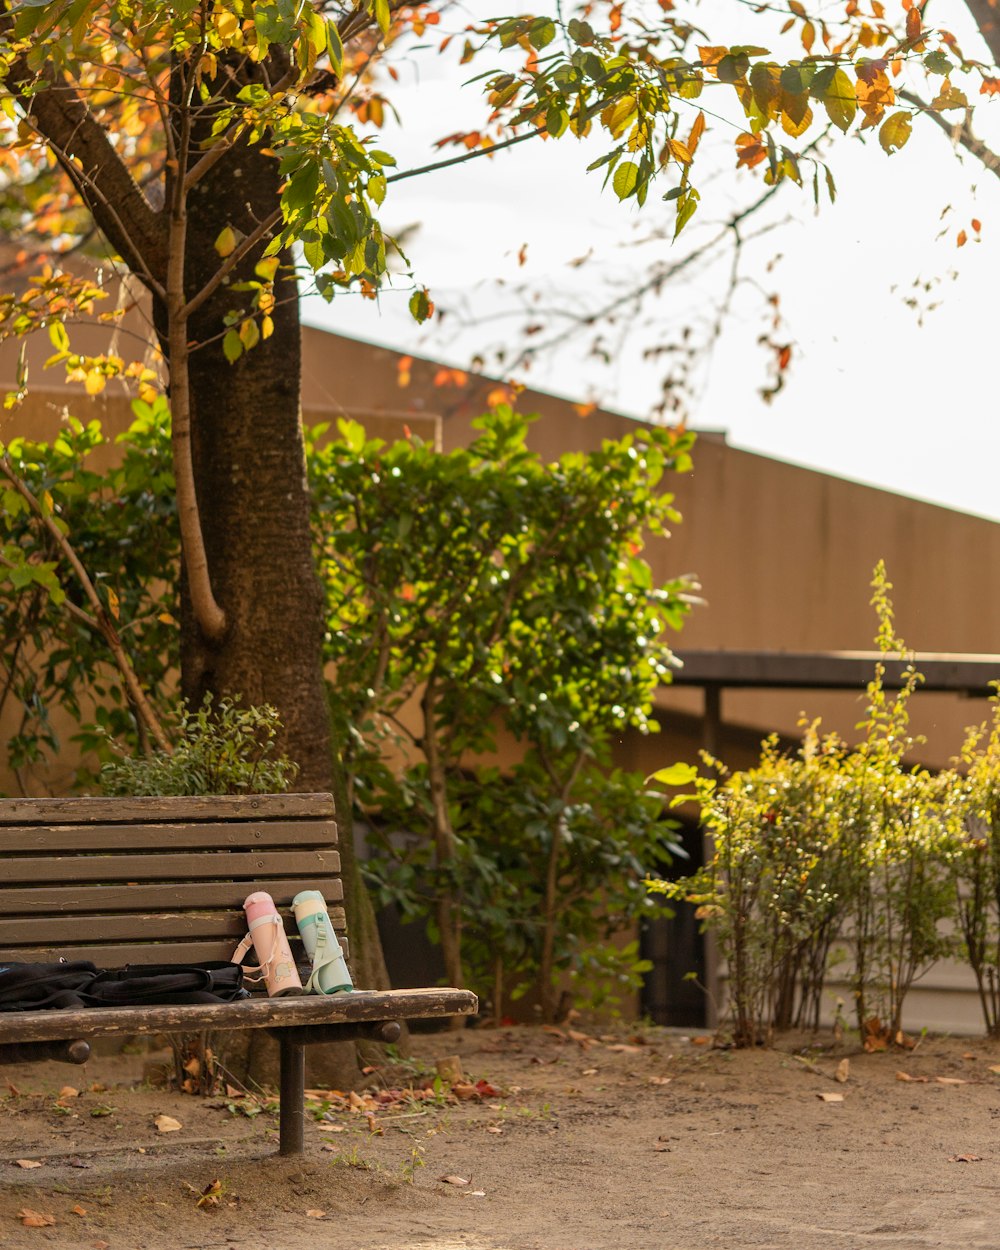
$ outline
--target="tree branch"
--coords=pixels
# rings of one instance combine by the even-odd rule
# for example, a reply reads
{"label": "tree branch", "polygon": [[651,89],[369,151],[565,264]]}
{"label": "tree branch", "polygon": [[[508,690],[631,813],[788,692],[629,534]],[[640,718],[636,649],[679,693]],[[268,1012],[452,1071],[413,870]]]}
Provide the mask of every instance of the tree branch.
{"label": "tree branch", "polygon": [[187,302],[182,311],[185,318],[189,317],[205,303],[243,259],[265,238],[269,236],[282,217],[281,208],[275,210],[266,218],[248,235],[244,239],[225,260],[210,280]]}
{"label": "tree branch", "polygon": [[[969,112],[965,112],[961,122],[952,123],[933,109],[921,98],[907,90],[899,89],[897,95],[923,113],[950,137],[953,143],[958,143],[979,161],[985,169],[1000,178],[1000,156],[987,144],[972,133],[969,118]],[[1000,22],[1000,11],[997,11],[997,21]]]}
{"label": "tree branch", "polygon": [[[106,238],[152,291],[164,273],[166,260],[166,235],[161,218],[152,208],[105,131],[76,91],[56,78],[55,71],[48,65],[39,77],[29,69],[24,55],[14,60],[6,80],[7,88],[15,95],[30,122],[45,139],[76,186]],[[0,21],[0,33],[5,33],[11,19],[9,15]]]}

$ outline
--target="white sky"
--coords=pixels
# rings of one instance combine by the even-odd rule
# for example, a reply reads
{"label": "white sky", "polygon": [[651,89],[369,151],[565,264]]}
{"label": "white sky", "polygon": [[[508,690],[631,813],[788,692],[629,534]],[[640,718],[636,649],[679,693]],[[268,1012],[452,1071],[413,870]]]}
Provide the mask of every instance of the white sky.
{"label": "white sky", "polygon": [[[691,424],[725,431],[735,445],[1000,520],[996,305],[1000,259],[1000,181],[967,157],[960,163],[940,130],[925,121],[902,152],[888,159],[875,142],[841,141],[829,153],[840,193],[836,204],[813,211],[811,192],[784,189],[770,218],[783,224],[747,249],[743,270],[767,291],[779,290],[793,357],[785,388],[768,406],[757,393],[767,377],[767,359],[756,339],[766,327],[759,290],[742,287],[709,366],[699,377]],[[462,327],[456,314],[418,328],[405,309],[410,290],[387,291],[376,305],[353,296],[308,301],[304,314],[311,323],[462,366],[477,352],[506,339],[516,350],[526,317],[497,318],[512,299],[495,281],[530,282],[568,305],[634,279],[679,253],[666,239],[639,246],[635,242],[673,219],[654,189],[643,211],[622,203],[584,168],[602,149],[570,140],[530,141],[504,153],[390,187],[385,220],[390,229],[420,223],[406,247],[416,274],[440,306],[466,311],[480,323]],[[612,364],[600,365],[586,354],[590,339],[584,336],[514,375],[532,385],[645,418],[657,402],[663,369],[641,358],[649,344],[676,339],[680,326],[699,323],[724,284],[727,256],[714,269],[665,293],[616,329]],[[404,125],[388,125],[380,140],[405,169],[435,160],[434,141],[444,134],[478,125],[483,116],[478,86],[461,87],[468,72],[435,55],[414,60],[390,92]],[[726,150],[720,178],[702,176],[701,232],[762,185],[754,176],[732,172],[732,134],[716,123],[714,136]],[[924,301],[941,305],[920,319],[904,302],[916,279],[935,280]],[[978,109],[977,130],[1000,141],[1000,107],[995,97]],[[962,34],[960,0],[940,0],[935,19]],[[757,18],[744,36],[777,51],[776,41],[763,38]],[[567,263],[593,249],[593,261],[575,270]],[[982,242],[971,242],[973,217],[982,220]],[[959,250],[954,239],[964,224],[971,241]],[[515,254],[527,242],[527,263],[518,267]],[[978,80],[968,79],[968,94],[977,100]]]}

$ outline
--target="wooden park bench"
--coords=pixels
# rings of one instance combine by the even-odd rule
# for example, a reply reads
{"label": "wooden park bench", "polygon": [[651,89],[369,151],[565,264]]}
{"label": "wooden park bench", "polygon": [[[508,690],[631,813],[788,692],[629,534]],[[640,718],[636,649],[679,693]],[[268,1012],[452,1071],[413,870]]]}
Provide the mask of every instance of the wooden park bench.
{"label": "wooden park bench", "polygon": [[[291,794],[201,797],[0,799],[0,963],[90,960],[99,968],[120,968],[127,964],[187,963],[230,959],[247,927],[242,902],[253,891],[266,890],[283,909],[301,889],[318,889],[325,896],[333,923],[346,949],[343,891],[332,800],[329,795]],[[478,1009],[476,995],[461,989],[429,988],[392,991],[359,990],[333,995],[251,999],[229,1003],[0,1012],[0,1064],[54,1058],[83,1064],[91,1053],[88,1039],[105,1036],[264,1028],[278,1039],[280,1050],[280,1154],[303,1152],[305,1045],[362,1038],[391,1043],[400,1036],[400,1021],[470,1015]],[[301,956],[301,943],[290,931],[293,953]]]}

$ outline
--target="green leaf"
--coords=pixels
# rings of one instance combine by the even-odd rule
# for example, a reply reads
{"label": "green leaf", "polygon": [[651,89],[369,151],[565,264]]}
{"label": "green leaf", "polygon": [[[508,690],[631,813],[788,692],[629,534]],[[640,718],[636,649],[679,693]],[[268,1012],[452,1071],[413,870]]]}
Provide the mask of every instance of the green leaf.
{"label": "green leaf", "polygon": [[632,162],[627,162],[618,167],[615,172],[612,184],[615,192],[619,200],[623,200],[634,192],[638,176],[638,166]]}
{"label": "green leaf", "polygon": [[339,79],[342,75],[344,49],[341,38],[335,22],[328,20],[326,24],[327,42],[327,50],[332,70]]}
{"label": "green leaf", "polygon": [[409,300],[408,307],[414,319],[421,323],[427,320],[433,313],[433,304],[429,298],[427,290],[422,288],[414,292]]}
{"label": "green leaf", "polygon": [[229,329],[223,339],[223,351],[226,358],[230,364],[235,363],[243,353],[243,344],[236,329]]}
{"label": "green leaf", "polygon": [[912,129],[912,121],[910,115],[905,111],[899,111],[886,118],[879,130],[879,141],[883,149],[890,155],[899,150],[905,145],[910,136]]}
{"label": "green leaf", "polygon": [[953,64],[946,54],[940,49],[936,49],[927,55],[924,59],[923,63],[925,67],[929,72],[937,74],[946,75],[952,70]]}
{"label": "green leaf", "polygon": [[571,39],[576,43],[580,45],[588,45],[594,42],[595,35],[593,29],[588,22],[574,18],[569,21],[567,31]]}
{"label": "green leaf", "polygon": [[53,346],[61,353],[69,352],[70,348],[70,343],[67,331],[62,322],[54,321],[49,324],[48,328],[50,340]]}
{"label": "green leaf", "polygon": [[377,22],[384,36],[388,32],[391,20],[391,14],[388,0],[374,0],[374,14]]}
{"label": "green leaf", "polygon": [[692,784],[698,778],[698,771],[696,767],[679,761],[673,765],[658,770],[646,778],[646,784],[655,781],[668,786],[683,786]]}
{"label": "green leaf", "polygon": [[547,18],[539,18],[533,23],[528,35],[529,42],[534,49],[540,50],[553,41],[556,34],[556,28],[554,22]]}
{"label": "green leaf", "polygon": [[844,70],[837,68],[832,75],[829,87],[824,93],[823,102],[831,121],[841,130],[846,132],[854,119],[857,109],[857,101],[854,86]]}

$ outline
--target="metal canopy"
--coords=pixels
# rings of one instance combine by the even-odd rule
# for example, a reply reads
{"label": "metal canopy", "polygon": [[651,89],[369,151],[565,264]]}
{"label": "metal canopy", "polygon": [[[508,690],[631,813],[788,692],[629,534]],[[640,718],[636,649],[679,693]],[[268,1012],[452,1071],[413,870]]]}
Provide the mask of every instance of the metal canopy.
{"label": "metal canopy", "polygon": [[[875,665],[882,658],[879,652],[857,651],[807,653],[768,651],[683,650],[676,653],[683,666],[673,671],[672,685],[708,688],[863,690],[874,674]],[[915,653],[914,666],[924,678],[920,690],[952,692],[974,697],[988,697],[994,693],[989,683],[1000,680],[1000,655],[957,653]],[[906,661],[888,660],[885,664],[884,685],[891,690],[901,687]]]}

